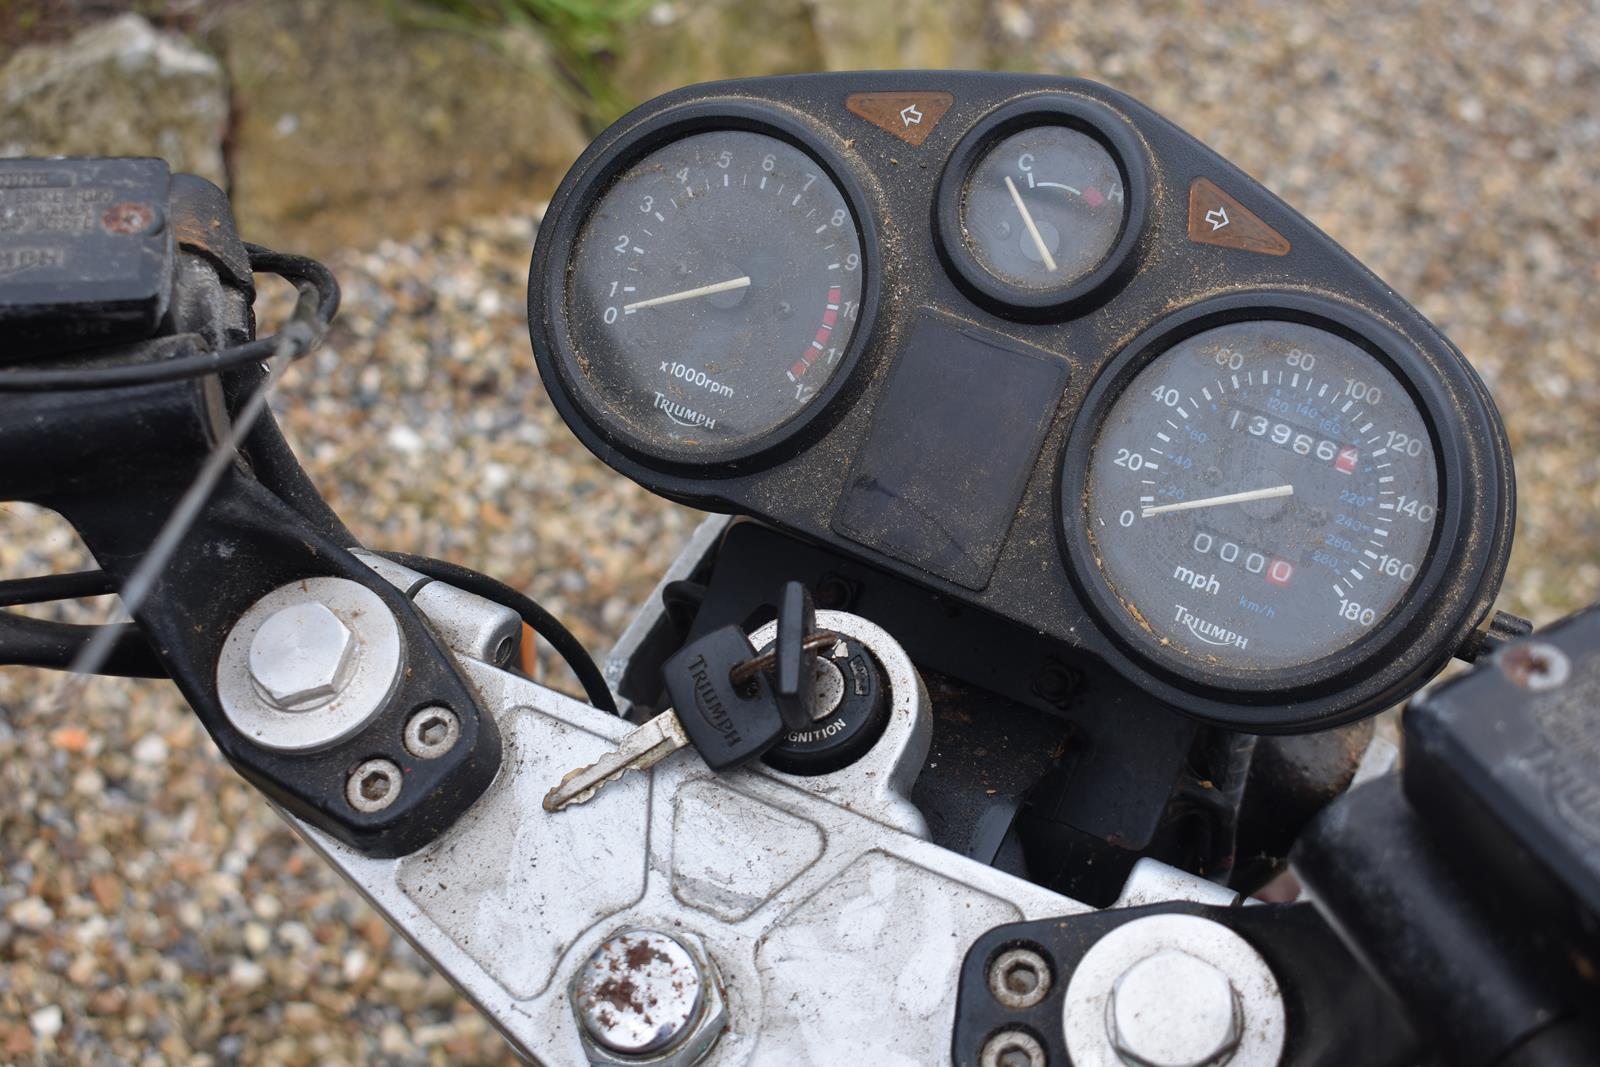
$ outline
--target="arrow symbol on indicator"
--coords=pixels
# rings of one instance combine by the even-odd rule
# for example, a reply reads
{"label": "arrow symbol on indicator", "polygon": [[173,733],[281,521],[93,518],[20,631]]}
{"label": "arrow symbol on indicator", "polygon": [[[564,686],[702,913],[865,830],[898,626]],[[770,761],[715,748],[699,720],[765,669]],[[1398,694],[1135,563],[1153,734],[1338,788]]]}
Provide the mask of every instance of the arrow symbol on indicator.
{"label": "arrow symbol on indicator", "polygon": [[1229,225],[1230,220],[1224,207],[1219,206],[1207,212],[1204,220],[1209,223],[1213,232]]}
{"label": "arrow symbol on indicator", "polygon": [[919,124],[923,121],[923,113],[913,104],[906,107],[899,112],[903,125],[908,126]]}

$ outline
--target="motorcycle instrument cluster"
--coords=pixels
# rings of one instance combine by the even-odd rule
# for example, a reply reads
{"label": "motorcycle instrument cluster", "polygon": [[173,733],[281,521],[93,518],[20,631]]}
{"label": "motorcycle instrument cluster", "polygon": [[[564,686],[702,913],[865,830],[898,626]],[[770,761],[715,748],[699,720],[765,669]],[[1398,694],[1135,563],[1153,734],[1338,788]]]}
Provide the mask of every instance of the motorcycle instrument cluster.
{"label": "motorcycle instrument cluster", "polygon": [[939,592],[952,606],[995,613],[1056,640],[1063,656],[1098,660],[1156,699],[1203,720],[1250,731],[1313,730],[1367,714],[1402,698],[1440,667],[1486,617],[1504,571],[1513,511],[1512,471],[1504,434],[1486,390],[1447,339],[1327,237],[1226,161],[1135,101],[1095,84],[1014,75],[881,73],[800,76],[698,86],[659,98],[618,122],[578,162],[554,197],[535,251],[528,318],[542,376],[561,413],[598,457],[651,490],[707,509],[747,514]]}

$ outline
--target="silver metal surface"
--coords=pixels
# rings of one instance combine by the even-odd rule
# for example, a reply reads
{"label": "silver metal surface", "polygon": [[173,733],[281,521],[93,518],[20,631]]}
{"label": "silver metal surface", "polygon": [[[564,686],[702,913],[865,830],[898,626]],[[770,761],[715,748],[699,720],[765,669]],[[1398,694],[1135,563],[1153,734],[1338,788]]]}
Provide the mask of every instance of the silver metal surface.
{"label": "silver metal surface", "polygon": [[[829,658],[818,656],[815,660],[815,679],[812,698],[811,715],[813,721],[823,721],[837,710],[845,695],[845,680],[838,666]],[[836,643],[833,647],[837,650],[840,646]]]}
{"label": "silver metal surface", "polygon": [[1171,901],[1188,901],[1205,904],[1231,906],[1239,902],[1239,894],[1231,889],[1149,857],[1142,857],[1133,865],[1118,898],[1110,907],[1121,909]]}
{"label": "silver metal surface", "polygon": [[305,711],[330,702],[349,680],[356,660],[354,635],[332,611],[317,601],[290,604],[276,611],[263,622],[251,641],[248,658],[251,678],[261,696],[274,708],[285,711]]}
{"label": "silver metal surface", "polygon": [[459,718],[449,708],[440,706],[422,708],[411,716],[404,730],[403,743],[410,754],[420,759],[430,759],[437,758],[449,752],[460,738],[461,730]]}
{"label": "silver metal surface", "polygon": [[1014,948],[1000,953],[989,966],[987,977],[988,987],[995,1000],[1007,1008],[1015,1010],[1025,1009],[1041,1002],[1048,994],[1053,984],[1053,975],[1048,961],[1039,953],[1023,948]]}
{"label": "silver metal surface", "polygon": [[403,786],[403,775],[399,767],[389,760],[380,758],[366,761],[358,765],[348,777],[346,785],[346,799],[353,808],[362,813],[373,813],[384,810],[398,798]]}
{"label": "silver metal surface", "polygon": [[[1074,1067],[1126,1067],[1130,1064],[1226,1064],[1230,1067],[1275,1067],[1281,1058],[1286,1035],[1286,1017],[1281,991],[1269,967],[1250,944],[1223,925],[1197,916],[1168,914],[1145,917],[1113,929],[1090,948],[1071,975],[1064,1000],[1063,1025],[1067,1048]],[[1227,1038],[1227,1014],[1221,1010],[1231,998],[1237,1009],[1235,1038]]]}
{"label": "silver metal surface", "polygon": [[986,1041],[980,1053],[980,1067],[1047,1067],[1047,1055],[1041,1043],[1028,1032],[1012,1029],[998,1032]]}
{"label": "silver metal surface", "polygon": [[927,752],[930,714],[925,693],[904,651],[878,627],[855,616],[819,611],[818,623],[864,643],[883,667],[891,713],[883,738],[848,771],[810,778],[783,775],[758,764],[717,776],[694,758],[671,759],[610,785],[588,804],[549,816],[540,805],[552,781],[612,747],[631,724],[515,675],[465,658],[460,664],[498,725],[506,748],[501,773],[489,790],[443,838],[397,861],[364,857],[303,823],[297,829],[497,1025],[521,1054],[551,1067],[584,1064],[590,1054],[568,997],[569,983],[598,946],[619,929],[663,930],[692,947],[696,938],[721,971],[728,1028],[703,1061],[708,1067],[832,1067],[863,1062],[879,1067],[921,1067],[948,1062],[961,960],[978,936],[1002,923],[1087,912],[1087,906],[932,844],[906,795]]}
{"label": "silver metal surface", "polygon": [[519,649],[523,623],[521,617],[512,609],[443,582],[432,581],[416,592],[412,600],[448,648],[462,655],[498,666],[507,666]]}
{"label": "silver metal surface", "polygon": [[[219,703],[234,726],[255,743],[282,751],[314,751],[360,730],[385,706],[401,676],[404,652],[397,623],[379,595],[356,582],[341,578],[317,577],[290,583],[265,595],[247,610],[226,636],[216,669]],[[288,701],[295,710],[284,710],[274,692],[306,698]],[[345,633],[349,646],[340,651],[339,630]],[[257,673],[266,676],[266,686],[257,681]]]}
{"label": "silver metal surface", "polygon": [[569,995],[591,1063],[641,1063],[686,1067],[704,1056],[726,1025],[726,1011],[714,965],[702,952],[671,935],[652,930],[628,929],[608,937],[578,970],[570,984]]}
{"label": "silver metal surface", "polygon": [[1105,1021],[1115,1051],[1131,1067],[1205,1067],[1226,1062],[1240,1043],[1240,1014],[1238,999],[1226,974],[1210,963],[1180,950],[1164,950],[1134,963],[1114,983]]}
{"label": "silver metal surface", "polygon": [[413,569],[366,550],[356,549],[351,553],[410,598],[447,649],[455,653],[503,667],[509,664],[520,647],[522,620],[513,609],[446,583],[433,580]]}
{"label": "silver metal surface", "polygon": [[1398,768],[1400,753],[1398,746],[1387,738],[1379,734],[1374,734],[1358,762],[1356,770],[1348,787],[1347,792],[1367,782],[1392,772]]}

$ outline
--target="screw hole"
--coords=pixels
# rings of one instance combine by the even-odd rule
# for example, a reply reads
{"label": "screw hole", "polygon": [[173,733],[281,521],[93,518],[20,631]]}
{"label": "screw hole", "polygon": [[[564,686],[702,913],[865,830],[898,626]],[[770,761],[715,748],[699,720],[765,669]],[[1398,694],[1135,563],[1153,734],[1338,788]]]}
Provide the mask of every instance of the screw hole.
{"label": "screw hole", "polygon": [[1026,995],[1032,992],[1037,988],[1039,980],[1038,972],[1030,965],[1024,962],[1018,962],[1011,965],[1004,974],[1003,980],[1007,988],[1020,995]]}
{"label": "screw hole", "polygon": [[1010,1010],[1023,1010],[1038,1004],[1049,994],[1052,984],[1052,974],[1049,963],[1039,951],[1025,947],[1014,947],[1000,953],[990,964],[987,977],[990,991],[997,1002]]}
{"label": "screw hole", "polygon": [[410,754],[420,759],[432,759],[442,756],[454,747],[461,735],[460,721],[451,709],[441,706],[434,706],[421,709],[412,715],[406,725],[404,733],[404,744]]}
{"label": "screw hole", "polygon": [[498,643],[494,652],[494,664],[503,666],[509,663],[517,646],[517,640],[511,636],[507,636]]}
{"label": "screw hole", "polygon": [[371,813],[383,810],[392,804],[402,791],[403,782],[399,766],[387,759],[372,759],[363,763],[351,772],[346,784],[346,799],[353,808],[364,813]]}

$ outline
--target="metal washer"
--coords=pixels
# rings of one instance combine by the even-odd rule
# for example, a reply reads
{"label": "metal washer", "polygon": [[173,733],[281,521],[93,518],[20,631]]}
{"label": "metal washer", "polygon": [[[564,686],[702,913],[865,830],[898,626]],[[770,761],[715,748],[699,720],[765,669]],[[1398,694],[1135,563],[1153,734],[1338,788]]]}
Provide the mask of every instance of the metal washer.
{"label": "metal washer", "polygon": [[[401,676],[403,649],[399,627],[388,606],[376,593],[355,581],[333,577],[314,577],[287,584],[263,596],[242,615],[227,636],[217,662],[217,688],[221,705],[230,722],[247,738],[264,747],[281,751],[302,752],[326,747],[360,730],[385,707]],[[333,612],[353,635],[357,661],[347,683],[331,701],[308,711],[284,711],[273,707],[260,696],[251,679],[249,656],[254,636],[268,618],[285,607],[304,602],[319,602]]]}
{"label": "metal washer", "polygon": [[1126,1067],[1126,1062],[1117,1054],[1107,1030],[1107,1001],[1118,978],[1136,963],[1164,950],[1176,950],[1210,963],[1227,976],[1235,992],[1242,1015],[1242,1036],[1236,1050],[1226,1061],[1227,1067],[1276,1067],[1282,1056],[1286,1032],[1286,1015],[1280,988],[1267,963],[1247,941],[1221,924],[1193,915],[1169,914],[1143,917],[1112,930],[1089,949],[1073,972],[1064,997],[1063,1026],[1067,1049],[1074,1067]]}

